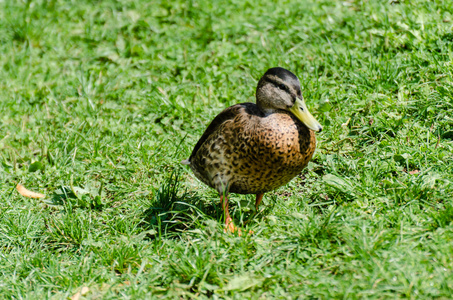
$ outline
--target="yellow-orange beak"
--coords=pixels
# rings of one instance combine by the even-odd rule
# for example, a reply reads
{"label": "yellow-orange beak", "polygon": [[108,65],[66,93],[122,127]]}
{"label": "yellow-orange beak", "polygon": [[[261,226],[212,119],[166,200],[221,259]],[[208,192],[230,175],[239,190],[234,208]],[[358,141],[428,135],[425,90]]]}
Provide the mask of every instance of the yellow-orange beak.
{"label": "yellow-orange beak", "polygon": [[308,110],[305,103],[303,99],[300,99],[298,97],[294,105],[288,110],[291,112],[310,129],[317,132],[321,132],[323,128],[319,122],[314,118]]}

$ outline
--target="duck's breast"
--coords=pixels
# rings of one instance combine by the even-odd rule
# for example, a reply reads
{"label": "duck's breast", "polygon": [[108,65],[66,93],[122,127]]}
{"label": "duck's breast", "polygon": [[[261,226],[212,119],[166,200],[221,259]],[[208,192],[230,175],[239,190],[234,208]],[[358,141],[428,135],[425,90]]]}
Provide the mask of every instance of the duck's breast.
{"label": "duck's breast", "polygon": [[231,181],[230,191],[240,193],[256,193],[269,191],[287,183],[303,169],[308,163],[313,155],[316,143],[314,132],[310,130],[297,119],[288,113],[283,112],[281,113],[275,113],[262,118],[258,121],[252,122],[248,122],[249,126],[243,127],[243,130],[237,132],[233,138],[238,146],[236,149],[237,155],[235,163],[232,163],[234,177]]}

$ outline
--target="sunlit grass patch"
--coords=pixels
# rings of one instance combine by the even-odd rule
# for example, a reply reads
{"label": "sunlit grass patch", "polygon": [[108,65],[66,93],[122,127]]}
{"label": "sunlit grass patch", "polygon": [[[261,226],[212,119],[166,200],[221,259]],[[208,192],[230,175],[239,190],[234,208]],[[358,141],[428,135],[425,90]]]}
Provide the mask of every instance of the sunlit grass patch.
{"label": "sunlit grass patch", "polygon": [[[273,2],[228,1],[219,3],[204,1],[126,1],[74,2],[60,1],[0,1],[0,236],[0,291],[4,298],[70,298],[83,290],[86,298],[298,298],[450,298],[452,293],[453,148],[452,53],[453,3],[446,1],[295,1]],[[254,196],[231,194],[231,212],[239,227],[255,232],[241,236],[224,234],[218,194],[201,183],[179,161],[186,159],[209,122],[224,108],[238,102],[253,102],[257,80],[270,66],[286,67],[301,78],[303,93],[310,110],[324,126],[313,160],[299,177],[277,191],[265,194],[261,211],[253,211]],[[17,192],[17,184],[46,197],[32,199]]]}

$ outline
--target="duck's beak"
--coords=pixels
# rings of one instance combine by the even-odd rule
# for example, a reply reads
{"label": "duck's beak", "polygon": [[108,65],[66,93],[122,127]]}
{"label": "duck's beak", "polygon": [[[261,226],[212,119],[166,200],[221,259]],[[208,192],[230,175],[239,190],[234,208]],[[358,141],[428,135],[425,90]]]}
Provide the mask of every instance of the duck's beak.
{"label": "duck's beak", "polygon": [[317,132],[321,132],[323,128],[319,122],[314,118],[308,110],[305,103],[303,99],[297,98],[295,103],[289,110],[310,129]]}

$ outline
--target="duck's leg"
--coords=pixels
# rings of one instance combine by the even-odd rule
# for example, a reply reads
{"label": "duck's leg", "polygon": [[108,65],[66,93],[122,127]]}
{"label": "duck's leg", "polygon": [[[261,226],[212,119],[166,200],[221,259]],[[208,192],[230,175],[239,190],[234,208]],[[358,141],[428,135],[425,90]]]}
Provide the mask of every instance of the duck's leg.
{"label": "duck's leg", "polygon": [[[258,213],[258,209],[259,205],[263,199],[264,193],[258,193],[260,194],[256,194],[255,206],[255,210],[251,215],[247,221],[244,223],[246,224],[250,222],[256,215]],[[249,232],[252,233],[252,231]]]}
{"label": "duck's leg", "polygon": [[256,212],[258,212],[258,208],[260,203],[261,203],[262,199],[263,199],[264,193],[259,193],[261,194],[256,194],[256,199],[255,204]]}
{"label": "duck's leg", "polygon": [[[232,219],[229,213],[228,201],[228,197],[225,195],[221,195],[220,197],[220,201],[222,209],[224,213],[225,223],[225,230],[224,228],[225,233],[227,232],[231,232],[233,233],[237,231],[238,230],[234,224]],[[240,230],[238,233],[240,234]]]}

